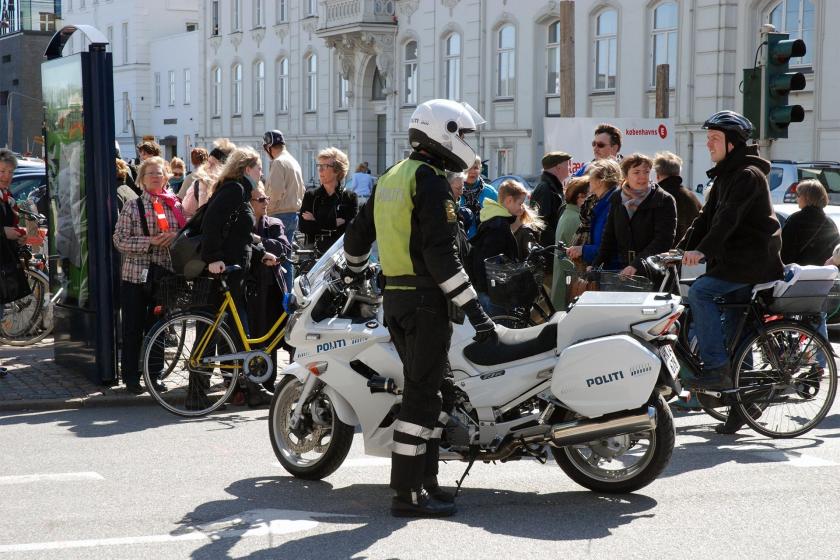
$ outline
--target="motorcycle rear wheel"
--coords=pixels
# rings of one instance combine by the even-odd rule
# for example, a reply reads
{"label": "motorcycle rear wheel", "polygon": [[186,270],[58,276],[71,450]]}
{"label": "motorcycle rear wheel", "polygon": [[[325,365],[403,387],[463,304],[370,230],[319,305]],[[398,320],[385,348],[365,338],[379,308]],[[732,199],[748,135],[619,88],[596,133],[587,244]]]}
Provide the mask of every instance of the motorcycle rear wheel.
{"label": "motorcycle rear wheel", "polygon": [[[611,493],[625,493],[637,491],[655,480],[668,464],[675,444],[675,429],[670,409],[662,396],[657,396],[654,404],[657,416],[657,424],[655,430],[594,441],[583,444],[551,449],[554,459],[565,473],[578,484],[596,492]],[[613,462],[622,462],[615,466]],[[607,466],[619,468],[604,468]]]}
{"label": "motorcycle rear wheel", "polygon": [[351,448],[354,432],[354,427],[344,423],[339,419],[329,398],[323,391],[315,390],[304,406],[298,430],[293,432],[290,425],[292,415],[304,385],[294,376],[286,375],[275,390],[269,413],[269,430],[271,442],[277,459],[286,470],[297,478],[309,480],[320,480],[332,474],[343,462]]}

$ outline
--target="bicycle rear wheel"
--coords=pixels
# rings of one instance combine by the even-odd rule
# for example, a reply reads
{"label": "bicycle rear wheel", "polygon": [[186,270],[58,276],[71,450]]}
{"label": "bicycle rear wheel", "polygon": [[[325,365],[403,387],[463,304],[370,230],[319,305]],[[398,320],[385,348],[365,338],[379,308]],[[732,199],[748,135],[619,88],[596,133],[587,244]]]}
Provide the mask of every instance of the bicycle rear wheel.
{"label": "bicycle rear wheel", "polygon": [[237,352],[233,339],[223,324],[219,325],[211,335],[202,354],[200,364],[191,359],[203,337],[212,329],[214,318],[209,315],[187,312],[176,314],[157,323],[146,337],[142,352],[142,366],[146,388],[155,400],[166,410],[180,416],[193,417],[206,415],[224,405],[236,388],[242,368],[242,361],[222,361],[214,357]]}
{"label": "bicycle rear wheel", "polygon": [[816,331],[795,322],[778,322],[767,326],[765,333],[751,337],[743,346],[735,363],[735,384],[738,389],[737,405],[750,427],[762,435],[775,438],[788,438],[802,435],[817,426],[830,410],[836,394],[837,386],[836,365],[831,347]]}
{"label": "bicycle rear wheel", "polygon": [[47,278],[40,272],[28,269],[25,272],[32,292],[23,298],[14,301],[6,305],[0,324],[0,342],[14,346],[25,346],[33,344],[43,339],[51,331],[42,327],[42,315],[49,290],[49,283]]}

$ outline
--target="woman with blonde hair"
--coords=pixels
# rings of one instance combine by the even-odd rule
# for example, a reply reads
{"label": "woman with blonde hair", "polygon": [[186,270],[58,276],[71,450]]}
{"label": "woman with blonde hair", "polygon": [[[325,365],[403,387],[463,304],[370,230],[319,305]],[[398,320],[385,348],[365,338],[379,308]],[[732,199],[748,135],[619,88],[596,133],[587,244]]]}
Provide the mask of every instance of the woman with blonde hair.
{"label": "woman with blonde hair", "polygon": [[623,179],[621,169],[618,163],[611,159],[598,159],[587,166],[590,188],[590,193],[583,203],[580,212],[581,223],[567,252],[569,258],[576,261],[582,260],[582,265],[589,265],[597,258],[601,243],[602,237],[609,213],[611,200],[619,191],[618,187]]}
{"label": "woman with blonde hair", "polygon": [[317,166],[320,183],[318,188],[308,190],[304,196],[299,213],[299,228],[306,236],[308,245],[313,244],[319,252],[326,252],[329,248],[345,231],[348,224],[358,214],[358,199],[356,194],[344,187],[343,182],[349,170],[349,161],[347,155],[337,148],[331,147],[321,151],[317,157],[318,162]]}
{"label": "woman with blonde hair", "polygon": [[527,258],[533,245],[537,243],[539,233],[544,229],[544,225],[531,207],[526,204],[528,192],[520,182],[511,179],[505,181],[500,185],[498,193],[498,202],[489,198],[485,199],[480,215],[480,222],[476,234],[471,241],[473,248],[471,253],[473,281],[483,308],[491,315],[504,313],[505,310],[493,304],[489,297],[485,263],[485,259],[501,254],[513,260],[521,261]]}
{"label": "woman with blonde hair", "polygon": [[[145,159],[138,169],[137,184],[144,190],[140,198],[125,203],[116,223],[112,242],[122,255],[120,296],[122,313],[122,335],[123,341],[121,361],[122,378],[129,393],[141,394],[139,362],[141,344],[146,331],[155,323],[153,290],[155,283],[172,271],[169,248],[179,229],[186,224],[179,199],[165,187],[169,178],[165,170],[165,160],[158,156]],[[158,389],[162,392],[166,388],[157,381]]]}
{"label": "woman with blonde hair", "polygon": [[[273,267],[277,264],[275,255],[265,251],[261,243],[253,244],[252,230],[256,221],[251,202],[253,192],[259,183],[262,170],[260,155],[251,147],[240,147],[231,152],[213,187],[202,222],[202,231],[204,238],[201,249],[202,260],[208,263],[208,271],[213,274],[221,274],[227,266],[238,265],[241,269],[227,274],[227,281],[245,330],[249,332],[246,308],[244,281],[253,253],[256,260]],[[270,397],[260,386],[246,380],[249,407],[270,403]],[[217,294],[212,304],[216,306],[221,305],[221,294]]]}

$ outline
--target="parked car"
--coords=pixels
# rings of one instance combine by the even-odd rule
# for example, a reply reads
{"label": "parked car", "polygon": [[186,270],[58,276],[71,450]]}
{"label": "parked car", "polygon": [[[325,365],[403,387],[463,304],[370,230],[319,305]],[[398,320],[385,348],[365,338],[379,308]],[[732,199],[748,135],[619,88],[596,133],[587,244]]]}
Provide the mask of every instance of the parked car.
{"label": "parked car", "polygon": [[492,185],[497,192],[502,182],[509,179],[515,180],[521,183],[529,192],[533,190],[539,181],[540,177],[539,175],[528,175],[524,176],[510,174],[512,175],[505,175],[497,177],[489,183]]}
{"label": "parked car", "polygon": [[771,165],[771,170],[768,176],[768,180],[771,193],[771,198],[774,204],[783,203],[796,203],[796,188],[799,182],[809,179],[819,180],[827,190],[831,205],[840,205],[840,162],[834,161],[812,161],[798,162],[787,160],[772,160]]}
{"label": "parked car", "polygon": [[14,172],[12,182],[9,189],[14,198],[18,200],[26,199],[32,191],[47,184],[46,171],[46,167],[43,161],[28,159],[19,159],[18,164]]}

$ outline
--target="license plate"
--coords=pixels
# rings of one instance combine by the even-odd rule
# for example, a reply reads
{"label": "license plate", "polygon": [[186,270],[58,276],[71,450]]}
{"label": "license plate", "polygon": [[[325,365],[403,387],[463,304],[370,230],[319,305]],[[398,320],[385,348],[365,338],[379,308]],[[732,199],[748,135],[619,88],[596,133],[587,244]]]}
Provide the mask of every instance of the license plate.
{"label": "license plate", "polygon": [[659,348],[659,353],[666,366],[674,378],[678,377],[680,370],[680,365],[670,345],[666,345]]}

